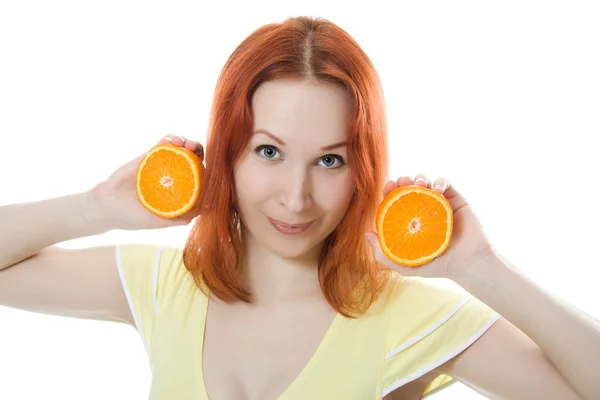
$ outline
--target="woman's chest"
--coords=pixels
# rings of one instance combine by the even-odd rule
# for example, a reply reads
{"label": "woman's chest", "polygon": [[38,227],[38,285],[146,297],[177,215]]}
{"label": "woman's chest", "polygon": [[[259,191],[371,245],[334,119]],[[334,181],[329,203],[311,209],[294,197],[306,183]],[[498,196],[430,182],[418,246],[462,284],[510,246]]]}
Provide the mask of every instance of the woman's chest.
{"label": "woman's chest", "polygon": [[310,313],[304,312],[290,313],[277,310],[257,310],[240,312],[224,310],[215,305],[208,313],[204,336],[202,358],[202,372],[204,383],[211,400],[230,399],[277,399],[292,391],[297,382],[318,363],[340,321],[335,312],[323,310]]}
{"label": "woman's chest", "polygon": [[305,318],[236,318],[232,320],[217,317],[204,320],[163,321],[157,325],[151,351],[153,366],[152,398],[188,398],[218,400],[223,399],[264,399],[335,398],[356,399],[377,398],[377,393],[381,393],[380,376],[384,338],[384,329],[362,329],[360,324],[335,314],[323,315],[315,319]]}

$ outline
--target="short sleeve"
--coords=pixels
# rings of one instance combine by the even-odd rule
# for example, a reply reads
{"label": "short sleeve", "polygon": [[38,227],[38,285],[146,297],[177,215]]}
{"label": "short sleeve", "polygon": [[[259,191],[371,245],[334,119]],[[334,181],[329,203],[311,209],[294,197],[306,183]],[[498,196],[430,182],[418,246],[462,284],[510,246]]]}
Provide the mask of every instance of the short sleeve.
{"label": "short sleeve", "polygon": [[165,302],[172,293],[177,280],[181,278],[182,263],[181,256],[181,250],[149,244],[122,244],[116,246],[116,262],[122,286],[137,329],[142,338],[147,353],[152,364],[151,350],[154,328],[157,316],[161,303]]}
{"label": "short sleeve", "polygon": [[[383,397],[394,390],[430,372],[466,349],[487,331],[500,317],[498,313],[457,285],[449,281],[439,279],[411,278],[400,279],[395,289],[390,307],[390,315],[386,343],[386,356],[382,377]],[[454,381],[453,378],[442,374],[436,377],[425,390],[424,397],[438,391]]]}

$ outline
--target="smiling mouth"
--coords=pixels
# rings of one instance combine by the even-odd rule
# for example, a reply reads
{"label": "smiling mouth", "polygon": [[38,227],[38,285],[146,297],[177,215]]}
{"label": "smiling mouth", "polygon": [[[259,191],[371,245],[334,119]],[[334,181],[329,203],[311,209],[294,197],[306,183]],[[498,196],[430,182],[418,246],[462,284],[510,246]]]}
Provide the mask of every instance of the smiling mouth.
{"label": "smiling mouth", "polygon": [[302,224],[289,224],[267,217],[272,226],[277,230],[282,233],[287,234],[296,234],[301,233],[307,230],[314,221]]}
{"label": "smiling mouth", "polygon": [[288,224],[268,217],[271,222],[280,226],[288,228],[302,228],[310,225],[311,223],[312,225],[312,221],[307,223],[301,224]]}

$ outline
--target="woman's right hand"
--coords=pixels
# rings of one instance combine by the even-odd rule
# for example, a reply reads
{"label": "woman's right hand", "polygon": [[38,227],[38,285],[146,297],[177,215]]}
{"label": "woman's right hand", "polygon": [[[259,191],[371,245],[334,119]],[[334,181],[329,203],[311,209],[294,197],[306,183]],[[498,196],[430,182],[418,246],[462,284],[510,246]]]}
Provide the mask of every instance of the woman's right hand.
{"label": "woman's right hand", "polygon": [[[198,214],[197,206],[184,215],[179,217],[170,219],[157,216],[148,211],[139,201],[136,192],[136,174],[138,165],[146,154],[145,153],[122,166],[112,173],[108,179],[96,185],[92,190],[92,196],[104,218],[107,224],[107,229],[119,229],[130,230],[162,228],[189,224]],[[171,135],[166,135],[158,142],[162,144],[169,143],[186,148],[194,152],[204,161],[204,150],[202,145],[196,141],[188,140],[184,137]]]}

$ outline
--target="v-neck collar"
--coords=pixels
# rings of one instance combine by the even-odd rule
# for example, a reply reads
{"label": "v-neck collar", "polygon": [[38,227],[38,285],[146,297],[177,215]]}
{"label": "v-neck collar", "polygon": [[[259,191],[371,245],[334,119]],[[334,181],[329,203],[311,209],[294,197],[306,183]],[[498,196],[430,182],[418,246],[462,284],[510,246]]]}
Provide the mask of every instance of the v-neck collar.
{"label": "v-neck collar", "polygon": [[[323,353],[337,330],[344,316],[337,311],[331,323],[317,348],[307,363],[293,380],[276,399],[280,400],[284,400],[295,388],[311,371],[321,358]],[[208,310],[211,294],[208,290],[208,294],[204,296],[203,315],[202,321],[200,325],[200,334],[199,338],[200,342],[199,351],[199,377],[202,393],[206,400],[210,400],[204,379],[203,366],[203,360]]]}

